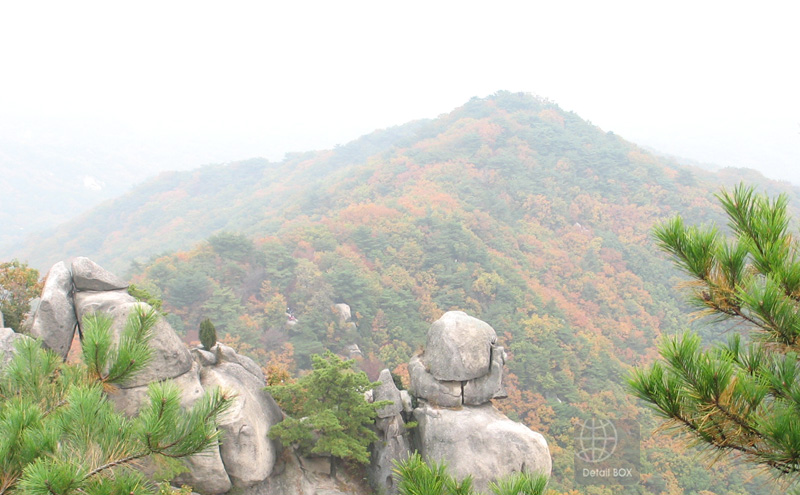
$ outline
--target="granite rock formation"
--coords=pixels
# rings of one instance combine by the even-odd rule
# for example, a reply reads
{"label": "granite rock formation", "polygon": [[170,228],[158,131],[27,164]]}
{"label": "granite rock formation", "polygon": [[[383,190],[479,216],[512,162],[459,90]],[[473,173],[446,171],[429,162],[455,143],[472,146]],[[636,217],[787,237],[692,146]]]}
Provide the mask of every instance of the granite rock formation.
{"label": "granite rock formation", "polygon": [[502,378],[506,355],[503,348],[496,344],[496,333],[489,325],[462,312],[448,312],[433,324],[428,333],[427,346],[422,354],[413,357],[408,366],[411,382],[411,391],[419,401],[412,414],[418,425],[414,430],[414,443],[422,456],[429,461],[446,462],[452,474],[459,479],[472,474],[476,489],[486,492],[489,482],[511,473],[523,471],[551,473],[552,463],[546,441],[543,436],[508,418],[491,404],[492,399],[505,397]]}

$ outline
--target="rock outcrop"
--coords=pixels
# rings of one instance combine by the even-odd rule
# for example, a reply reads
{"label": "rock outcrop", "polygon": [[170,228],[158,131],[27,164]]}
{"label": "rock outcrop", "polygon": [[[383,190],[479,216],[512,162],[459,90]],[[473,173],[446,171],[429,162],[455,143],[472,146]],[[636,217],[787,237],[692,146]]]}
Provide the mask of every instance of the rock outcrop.
{"label": "rock outcrop", "polygon": [[378,381],[380,385],[372,390],[372,401],[391,401],[391,403],[378,409],[377,414],[376,429],[379,439],[371,447],[371,461],[367,468],[368,481],[373,488],[380,493],[391,495],[398,493],[392,471],[394,466],[394,462],[404,460],[409,456],[411,451],[408,431],[402,415],[404,409],[401,391],[396,387],[389,369],[384,369],[380,374]]}
{"label": "rock outcrop", "polygon": [[491,348],[496,341],[497,337],[493,328],[486,323],[459,311],[451,311],[444,314],[440,319],[433,323],[428,332],[425,350],[425,360],[428,370],[438,381],[467,381],[484,375],[488,372],[491,361]]}
{"label": "rock outcrop", "polygon": [[496,344],[496,333],[489,325],[462,312],[448,312],[433,324],[428,333],[428,345],[423,353],[412,358],[408,367],[411,380],[411,391],[420,401],[412,416],[419,424],[414,430],[414,443],[422,456],[429,461],[446,462],[452,474],[459,479],[472,475],[477,489],[486,492],[489,482],[511,473],[523,471],[550,473],[552,464],[547,444],[543,436],[506,417],[491,404],[491,399],[504,397],[502,378],[506,355],[503,348]]}
{"label": "rock outcrop", "polygon": [[[378,386],[367,395],[368,400],[391,402],[378,410],[375,430],[380,439],[371,448],[371,464],[367,467],[368,479],[375,490],[390,495],[398,493],[392,471],[395,462],[406,458],[415,446],[428,461],[445,461],[457,479],[472,474],[477,490],[485,492],[490,481],[515,471],[551,472],[551,461],[545,438],[501,414],[490,401],[504,396],[502,380],[506,354],[496,343],[496,332],[487,324],[462,312],[448,312],[429,328],[426,351],[410,360],[411,394],[397,388],[388,369],[381,372]],[[364,491],[356,482],[337,477],[330,458],[320,457],[306,458],[268,438],[269,429],[283,418],[283,413],[265,389],[265,378],[258,364],[220,343],[211,349],[187,349],[168,323],[161,317],[153,327],[153,361],[110,397],[119,411],[136,416],[147,397],[148,383],[172,379],[180,390],[182,407],[191,407],[205,392],[220,387],[236,397],[232,408],[219,420],[223,438],[217,449],[187,459],[188,470],[174,481],[187,484],[203,495],[215,495],[234,490],[245,495],[334,495]],[[68,267],[64,262],[54,265],[49,272],[40,303],[31,318],[31,334],[66,359],[77,323],[90,313],[104,313],[112,318],[112,334],[117,341],[129,317],[151,308],[128,294],[126,283],[86,258],[78,258]],[[0,368],[8,364],[16,340],[26,337],[0,327]],[[333,308],[345,328],[355,327],[348,306],[340,304]],[[410,431],[406,422],[414,419],[419,424]]]}
{"label": "rock outcrop", "polygon": [[22,339],[26,337],[13,331],[11,328],[0,328],[0,371],[6,367],[11,360],[15,352],[15,344],[17,340]]}
{"label": "rock outcrop", "polygon": [[[166,320],[159,318],[152,330],[151,346],[154,352],[152,362],[110,397],[118,411],[131,416],[137,414],[147,397],[148,383],[172,379],[180,390],[182,407],[190,407],[208,391],[219,386],[236,397],[232,407],[220,420],[219,427],[223,433],[223,440],[218,448],[187,459],[188,472],[182,474],[174,481],[191,485],[195,491],[205,495],[221,494],[236,488],[245,494],[264,483],[272,474],[281,450],[279,444],[268,438],[269,428],[284,418],[282,412],[264,388],[265,378],[259,366],[248,358],[237,354],[232,348],[219,344],[209,352],[198,348],[190,352]],[[69,268],[62,262],[55,265],[48,274],[41,302],[32,318],[31,335],[42,339],[44,345],[66,358],[77,322],[92,313],[104,313],[112,318],[112,335],[117,342],[128,319],[138,311],[151,309],[147,304],[138,301],[127,293],[127,284],[87,258],[77,258]],[[0,365],[7,363],[13,351],[13,341],[23,337],[8,329],[0,329]]]}
{"label": "rock outcrop", "polygon": [[44,346],[66,358],[72,342],[77,322],[73,299],[73,284],[71,272],[64,262],[58,262],[48,272],[40,301],[32,318],[30,333],[33,337],[41,339]]}
{"label": "rock outcrop", "polygon": [[217,364],[202,367],[200,371],[200,383],[207,390],[219,387],[235,394],[236,399],[232,408],[220,420],[219,427],[223,433],[223,440],[219,450],[228,475],[234,486],[243,488],[252,486],[266,479],[272,473],[279,451],[279,445],[267,436],[271,426],[281,421],[283,416],[279,408],[270,395],[264,390],[265,382],[264,375],[257,366],[243,366],[241,362],[248,359],[235,353],[231,348],[219,344],[213,349],[217,354]]}
{"label": "rock outcrop", "polygon": [[488,403],[478,406],[468,406],[458,410],[436,407],[424,403],[413,412],[418,423],[416,434],[420,454],[426,459],[447,462],[449,472],[459,480],[472,474],[477,490],[486,492],[489,482],[510,473],[525,471],[551,473],[551,459],[547,444],[542,435],[529,429],[525,425],[511,420]]}
{"label": "rock outcrop", "polygon": [[506,357],[503,347],[496,345],[496,334],[493,328],[486,323],[459,311],[452,311],[446,313],[430,327],[427,339],[428,344],[423,354],[412,357],[408,365],[411,382],[411,391],[416,397],[424,399],[432,405],[443,407],[457,407],[461,405],[479,405],[487,402],[493,398],[501,398],[505,396],[502,386],[502,373]]}
{"label": "rock outcrop", "polygon": [[130,285],[120,279],[115,275],[101,267],[86,257],[78,257],[73,260],[71,264],[72,277],[76,290],[81,291],[110,291],[120,289],[125,289]]}

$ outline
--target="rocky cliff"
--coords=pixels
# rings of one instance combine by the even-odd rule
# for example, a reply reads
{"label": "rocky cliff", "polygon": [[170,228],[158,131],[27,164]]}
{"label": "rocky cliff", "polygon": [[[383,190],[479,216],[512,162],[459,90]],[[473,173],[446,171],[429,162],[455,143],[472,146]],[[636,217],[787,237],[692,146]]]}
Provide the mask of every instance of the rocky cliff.
{"label": "rocky cliff", "polygon": [[[393,403],[380,409],[375,427],[381,440],[373,445],[371,463],[367,468],[369,482],[378,492],[397,493],[392,474],[393,463],[408,456],[414,448],[427,459],[447,462],[456,478],[473,475],[478,489],[485,490],[490,481],[514,471],[551,471],[551,461],[545,438],[503,415],[493,407],[490,400],[503,396],[502,376],[506,353],[496,343],[496,332],[486,323],[459,312],[449,312],[431,326],[425,351],[408,363],[414,397],[396,387],[388,370],[384,370],[369,400],[388,400]],[[167,322],[161,318],[154,329],[154,359],[150,365],[111,397],[119,411],[136,416],[151,382],[171,379],[181,388],[182,406],[191,406],[205,391],[219,386],[236,394],[235,405],[218,424],[224,436],[217,450],[187,459],[188,471],[175,478],[175,483],[188,484],[204,495],[223,494],[233,489],[246,495],[301,493],[305,495],[364,492],[358,482],[334,476],[329,458],[303,458],[267,437],[270,427],[283,419],[283,413],[264,389],[265,379],[260,367],[250,359],[219,343],[209,350],[187,348]],[[29,320],[30,335],[43,341],[44,345],[66,358],[80,322],[86,314],[101,312],[113,316],[116,337],[130,313],[143,304],[128,294],[126,283],[86,258],[77,258],[69,265],[60,261],[49,270],[42,296]],[[13,352],[13,341],[23,337],[7,328],[0,330],[0,368]],[[418,422],[410,435],[406,421]]]}

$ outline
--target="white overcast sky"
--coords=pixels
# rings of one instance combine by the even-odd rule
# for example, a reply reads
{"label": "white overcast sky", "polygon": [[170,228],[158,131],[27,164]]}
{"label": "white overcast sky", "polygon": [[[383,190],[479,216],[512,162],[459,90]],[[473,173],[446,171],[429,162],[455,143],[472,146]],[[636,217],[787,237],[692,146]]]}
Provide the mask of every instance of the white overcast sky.
{"label": "white overcast sky", "polygon": [[171,165],[182,168],[258,156],[279,160],[285,152],[328,148],[374,130],[446,113],[474,96],[484,97],[501,89],[536,93],[627,139],[670,153],[720,165],[758,168],[770,177],[800,182],[800,6],[797,2],[607,1],[488,2],[340,1],[182,2],[163,0],[155,2],[7,1],[0,6],[0,132],[4,137],[45,143],[57,139],[90,149],[99,141],[129,140],[125,146],[149,146],[172,157]]}

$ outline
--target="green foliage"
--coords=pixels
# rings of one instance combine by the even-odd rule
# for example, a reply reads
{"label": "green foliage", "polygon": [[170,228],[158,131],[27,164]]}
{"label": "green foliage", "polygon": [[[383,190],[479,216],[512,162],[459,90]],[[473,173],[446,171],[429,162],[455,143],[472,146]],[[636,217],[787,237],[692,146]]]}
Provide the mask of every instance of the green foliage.
{"label": "green foliage", "polygon": [[722,191],[718,197],[728,217],[733,238],[724,238],[715,227],[686,227],[680,217],[661,223],[654,231],[660,246],[690,278],[691,299],[704,315],[738,324],[749,330],[746,339],[735,333],[725,342],[704,350],[699,336],[688,333],[665,339],[659,349],[662,359],[648,368],[636,369],[629,379],[630,389],[665,420],[662,426],[689,434],[695,444],[717,456],[727,453],[757,465],[791,482],[797,481],[800,470],[800,378],[798,358],[800,347],[800,265],[797,240],[788,232],[787,198],[782,195],[773,200],[749,187],[740,184],[732,192]]}
{"label": "green foliage", "polygon": [[211,321],[207,318],[201,322],[199,330],[199,335],[200,341],[202,345],[206,350],[210,350],[217,342],[217,336],[216,329]]}
{"label": "green foliage", "polygon": [[[456,495],[452,488],[460,488],[460,486],[471,487],[472,481],[469,477],[459,484],[447,472],[445,463],[434,463],[430,465],[424,461],[420,455],[415,452],[405,460],[395,463],[393,473],[397,482],[399,495]],[[457,492],[469,494],[470,490]]]}
{"label": "green foliage", "polygon": [[208,240],[215,252],[224,258],[231,259],[237,261],[243,261],[248,258],[253,254],[254,247],[252,241],[244,235],[231,232],[221,232],[210,237]]}
{"label": "green foliage", "polygon": [[30,301],[39,295],[43,285],[39,281],[39,271],[33,268],[29,268],[27,264],[15,259],[9,262],[0,263],[0,308],[5,326],[20,331],[25,315],[30,309]]}
{"label": "green foliage", "polygon": [[[221,333],[231,333],[257,349],[278,352],[287,341],[293,346],[296,368],[310,369],[311,355],[357,343],[370,367],[387,367],[406,378],[405,362],[424,341],[427,329],[445,310],[460,309],[491,324],[509,355],[507,379],[509,398],[497,404],[503,411],[546,435],[559,450],[572,448],[572,418],[596,413],[649,425],[654,421],[623,388],[625,370],[655,356],[662,334],[674,334],[691,323],[683,300],[673,288],[678,272],[663,258],[649,236],[653,224],[679,211],[706,223],[724,219],[711,191],[736,175],[692,170],[689,182],[680,163],[655,156],[535,96],[504,92],[474,100],[448,114],[375,133],[329,152],[290,154],[282,163],[251,162],[211,167],[171,176],[171,183],[152,183],[134,194],[146,204],[127,217],[131,232],[115,233],[116,246],[105,245],[120,260],[178,248],[184,251],[157,256],[134,270],[133,281],[161,292],[176,328],[195,328],[209,316]],[[746,481],[752,473],[719,463],[709,483],[731,493],[764,491],[765,483]],[[644,445],[643,451],[651,466],[681,466],[686,451],[676,443]],[[146,213],[156,225],[177,224],[156,238],[143,239],[134,232]],[[221,229],[252,239],[252,254],[243,239],[233,239],[231,249],[201,241]],[[701,485],[676,471],[662,473],[670,490],[688,492]],[[352,307],[352,324],[341,325],[330,306],[342,302]],[[719,342],[719,325],[697,328],[704,341]],[[550,481],[561,492],[576,489],[568,475]],[[798,195],[790,186],[762,180],[768,190]],[[569,470],[569,456],[555,456],[556,469]],[[159,200],[165,193],[177,199],[166,204]],[[296,319],[287,323],[286,306]],[[59,251],[51,245],[47,256]]]}
{"label": "green foliage", "polygon": [[374,422],[377,409],[389,404],[389,401],[365,402],[364,393],[378,385],[369,381],[365,373],[354,371],[352,360],[344,360],[327,350],[323,356],[312,355],[312,371],[293,383],[266,387],[287,415],[286,419],[270,429],[269,437],[279,439],[285,446],[296,444],[303,453],[328,454],[339,458],[364,464],[369,462],[368,445],[378,439],[370,427]]}
{"label": "green foliage", "polygon": [[[415,452],[405,460],[395,462],[393,473],[397,483],[399,495],[475,495],[472,476],[468,476],[459,482],[447,472],[447,467],[444,462],[427,464],[419,453]],[[547,487],[548,479],[547,475],[524,472],[512,474],[490,483],[489,488],[494,495],[542,495]]]}
{"label": "green foliage", "polygon": [[514,473],[495,482],[490,482],[490,490],[496,495],[542,495],[547,487],[548,479],[547,475],[525,472]]}
{"label": "green foliage", "polygon": [[179,389],[170,381],[153,383],[148,388],[148,401],[137,418],[128,418],[116,412],[106,393],[116,385],[125,383],[149,362],[152,352],[149,348],[150,329],[156,317],[154,312],[136,311],[127,322],[118,346],[111,345],[109,318],[96,315],[86,317],[83,323],[84,331],[83,364],[66,364],[55,354],[42,348],[40,341],[21,338],[16,344],[16,351],[9,365],[0,372],[0,493],[67,494],[155,493],[157,487],[135,468],[145,457],[176,468],[177,460],[215,446],[219,438],[215,419],[229,407],[231,399],[217,390],[201,399],[188,411],[181,410]]}
{"label": "green foliage", "polygon": [[127,290],[129,295],[130,295],[139,301],[146,303],[159,312],[162,316],[166,316],[166,314],[163,310],[163,300],[153,295],[148,289],[134,284],[130,284]]}

